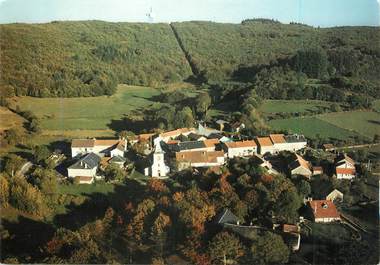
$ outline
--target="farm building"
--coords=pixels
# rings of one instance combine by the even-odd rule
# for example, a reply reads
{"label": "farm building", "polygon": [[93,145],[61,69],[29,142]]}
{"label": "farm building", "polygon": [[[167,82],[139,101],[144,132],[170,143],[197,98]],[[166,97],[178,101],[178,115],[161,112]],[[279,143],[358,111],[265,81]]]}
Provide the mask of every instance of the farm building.
{"label": "farm building", "polygon": [[94,138],[92,139],[72,139],[71,150],[72,157],[76,157],[76,156],[90,153],[94,153],[100,156],[114,156],[119,155],[124,156],[124,153],[127,149],[127,142],[125,139],[121,139],[99,140]]}
{"label": "farm building", "polygon": [[258,145],[258,153],[264,155],[262,154],[269,153],[274,153],[274,147],[272,142],[270,138],[268,137],[258,137],[257,136],[256,141]]}
{"label": "farm building", "polygon": [[326,223],[340,221],[340,215],[337,209],[332,201],[328,200],[313,200],[308,202],[309,207],[310,207],[312,218],[314,222],[321,222]]}
{"label": "farm building", "polygon": [[299,155],[297,154],[295,154],[296,158],[289,166],[291,175],[300,175],[305,177],[309,179],[312,175],[311,166],[310,162],[307,161]]}
{"label": "farm building", "polygon": [[69,178],[82,177],[89,177],[93,178],[96,174],[98,167],[99,163],[101,159],[97,154],[93,153],[89,153],[84,156],[75,163],[69,167],[68,168],[68,176]]}
{"label": "farm building", "polygon": [[256,141],[250,140],[249,141],[245,141],[227,142],[223,144],[223,148],[227,154],[228,158],[238,157],[251,156],[255,153],[257,153],[257,146],[255,142]]}
{"label": "farm building", "polygon": [[338,156],[335,163],[336,175],[337,179],[351,179],[355,177],[356,176],[355,161],[349,157],[345,154],[342,154]]}
{"label": "farm building", "polygon": [[220,166],[224,164],[225,162],[224,152],[222,151],[209,151],[211,152],[203,151],[188,151],[186,152],[177,152],[176,154],[176,158],[177,166],[178,170],[182,170],[191,167],[205,167]]}

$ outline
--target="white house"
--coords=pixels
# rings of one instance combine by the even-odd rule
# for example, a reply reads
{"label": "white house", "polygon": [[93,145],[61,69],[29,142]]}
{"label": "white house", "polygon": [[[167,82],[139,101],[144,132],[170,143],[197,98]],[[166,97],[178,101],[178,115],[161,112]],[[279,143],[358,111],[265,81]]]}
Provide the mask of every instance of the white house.
{"label": "white house", "polygon": [[336,160],[336,175],[337,179],[350,179],[355,178],[356,174],[355,163],[356,162],[345,154],[338,156]]}
{"label": "white house", "polygon": [[170,168],[165,164],[164,156],[164,152],[161,147],[161,142],[160,144],[161,138],[159,137],[155,139],[155,150],[153,154],[153,162],[151,166],[147,168],[145,168],[145,175],[153,177],[162,178],[166,177],[169,172],[170,172]]}
{"label": "white house", "polygon": [[75,163],[68,168],[68,177],[72,178],[79,177],[88,177],[87,179],[93,178],[96,174],[98,167],[99,163],[101,159],[99,156],[94,153],[89,153],[80,159]]}
{"label": "white house", "polygon": [[294,134],[292,135],[285,135],[284,137],[286,141],[287,145],[286,146],[283,150],[292,151],[294,152],[304,148],[307,146],[307,141],[304,135]]}
{"label": "white house", "polygon": [[308,203],[311,210],[312,216],[314,222],[321,222],[323,223],[336,222],[341,220],[340,215],[337,209],[332,201],[328,200],[312,200],[308,202]]}
{"label": "white house", "polygon": [[278,152],[282,151],[290,149],[289,148],[289,143],[287,143],[285,139],[284,134],[270,134],[269,137],[273,144],[273,146],[274,152],[278,153]]}
{"label": "white house", "polygon": [[249,141],[245,141],[227,142],[223,143],[223,148],[227,154],[228,158],[239,157],[251,156],[256,153],[257,153],[257,146],[255,142],[256,141],[250,140]]}
{"label": "white house", "polygon": [[256,141],[258,145],[258,153],[264,155],[262,154],[269,153],[273,154],[275,151],[274,145],[269,137],[258,137],[257,136]]}
{"label": "white house", "polygon": [[182,170],[186,168],[193,167],[205,167],[220,166],[224,164],[225,163],[225,159],[224,152],[222,151],[213,151],[209,152],[205,151],[189,151],[187,152],[177,152],[176,154],[176,158],[177,166],[178,170]]}
{"label": "white house", "polygon": [[126,139],[115,139],[99,140],[94,138],[92,139],[72,139],[71,149],[72,157],[74,157],[92,152],[100,156],[111,156],[119,155],[124,156],[124,153],[127,149],[127,143]]}
{"label": "white house", "polygon": [[296,158],[289,166],[290,166],[290,171],[291,175],[300,175],[305,177],[309,179],[312,175],[312,168],[310,162],[307,161],[297,154],[295,154]]}
{"label": "white house", "polygon": [[343,196],[344,196],[342,192],[341,192],[337,189],[335,189],[329,193],[326,197],[325,199],[328,200],[333,201],[338,200],[342,202],[343,200]]}

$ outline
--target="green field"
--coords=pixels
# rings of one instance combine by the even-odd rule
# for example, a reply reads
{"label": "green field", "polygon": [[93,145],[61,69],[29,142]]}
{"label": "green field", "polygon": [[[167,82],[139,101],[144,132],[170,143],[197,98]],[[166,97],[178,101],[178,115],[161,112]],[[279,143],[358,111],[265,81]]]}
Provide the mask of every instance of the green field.
{"label": "green field", "polygon": [[380,134],[380,114],[375,112],[367,111],[354,111],[350,112],[331,113],[317,116],[322,120],[330,123],[337,126],[351,131],[356,132],[371,139],[372,139],[375,134]]}
{"label": "green field", "polygon": [[314,138],[318,135],[323,138],[332,138],[344,140],[350,137],[357,136],[358,134],[339,127],[333,125],[329,123],[319,119],[315,117],[303,117],[301,118],[296,118],[282,119],[272,120],[268,123],[273,129],[282,130],[287,130],[292,133],[296,133],[303,134],[307,137]]}
{"label": "green field", "polygon": [[105,194],[114,192],[115,185],[114,184],[106,183],[96,183],[91,185],[85,184],[79,184],[63,185],[59,185],[58,188],[58,193],[61,194],[67,194],[79,196],[80,195],[88,195],[94,193],[98,193]]}
{"label": "green field", "polygon": [[43,98],[21,97],[15,98],[10,104],[14,108],[18,105],[23,111],[28,110],[35,114],[41,121],[42,130],[57,130],[61,131],[72,130],[105,130],[110,129],[108,124],[113,120],[121,120],[126,115],[134,111],[141,112],[141,110],[159,107],[161,103],[154,102],[149,99],[160,94],[160,90],[154,88],[120,85],[116,94],[109,96],[105,96],[81,98]]}
{"label": "green field", "polygon": [[265,100],[259,108],[260,111],[264,113],[285,113],[308,112],[313,112],[319,109],[323,108],[327,108],[332,104],[326,101],[310,100]]}

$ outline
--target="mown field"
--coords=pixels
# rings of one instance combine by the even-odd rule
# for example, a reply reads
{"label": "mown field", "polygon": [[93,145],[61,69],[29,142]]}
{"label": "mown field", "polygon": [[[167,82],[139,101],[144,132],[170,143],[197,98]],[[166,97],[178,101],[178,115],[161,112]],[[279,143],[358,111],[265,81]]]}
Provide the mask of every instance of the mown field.
{"label": "mown field", "polygon": [[318,116],[318,118],[342,128],[352,131],[356,132],[364,136],[371,138],[376,134],[380,134],[380,114],[375,112],[367,111],[352,111],[350,112],[345,112],[331,113]]}
{"label": "mown field", "polygon": [[331,104],[330,102],[314,100],[265,100],[259,108],[260,111],[266,114],[273,113],[291,113],[314,112],[320,109],[328,108]]}
{"label": "mown field", "polygon": [[[142,111],[157,108],[162,104],[151,100],[151,98],[160,94],[160,90],[154,88],[119,85],[117,93],[111,96],[88,97],[82,98],[45,98],[19,97],[11,99],[11,108],[19,106],[22,111],[28,110],[35,114],[40,120],[43,133],[47,135],[56,135],[58,134],[71,136],[82,135],[84,129],[86,135],[91,134],[96,134],[93,136],[108,135],[115,129],[112,124],[112,120],[117,121],[122,120],[124,116],[133,113],[137,115]],[[94,132],[89,131],[94,130]]]}
{"label": "mown field", "polygon": [[278,119],[269,121],[269,125],[273,128],[279,130],[288,130],[294,133],[301,133],[308,137],[314,138],[318,135],[324,138],[346,139],[352,137],[360,135],[366,137],[370,140],[372,140],[374,135],[380,133],[380,114],[375,112],[367,111],[352,111],[350,112],[343,112],[331,113],[307,117],[300,117],[284,119]]}
{"label": "mown field", "polygon": [[269,125],[274,129],[279,130],[287,130],[292,133],[296,133],[303,134],[307,137],[314,138],[318,135],[323,138],[331,138],[343,140],[351,137],[358,136],[358,134],[334,125],[319,119],[316,117],[303,117],[299,118],[295,118],[281,119],[273,120],[269,121]]}
{"label": "mown field", "polygon": [[380,100],[377,100],[372,103],[373,105],[373,109],[376,111],[380,112]]}

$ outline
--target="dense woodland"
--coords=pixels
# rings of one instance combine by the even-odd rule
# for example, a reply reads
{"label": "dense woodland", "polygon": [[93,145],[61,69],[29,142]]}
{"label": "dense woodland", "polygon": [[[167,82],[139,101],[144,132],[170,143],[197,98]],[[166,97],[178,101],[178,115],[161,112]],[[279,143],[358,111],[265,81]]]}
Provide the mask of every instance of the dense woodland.
{"label": "dense woodland", "polygon": [[[247,20],[239,24],[227,24],[207,22],[189,22],[166,24],[154,24],[110,23],[98,21],[76,22],[56,22],[34,25],[19,24],[1,25],[0,29],[2,37],[1,48],[2,65],[1,72],[1,96],[6,97],[17,95],[27,95],[39,97],[74,97],[114,94],[117,83],[156,86],[185,80],[211,84],[222,84],[233,81],[253,84],[259,95],[265,98],[297,99],[308,98],[338,101],[353,94],[361,96],[379,97],[380,51],[378,44],[380,33],[376,27],[354,27],[318,28],[297,24],[286,25],[270,20]],[[340,95],[330,95],[338,90]]]}

